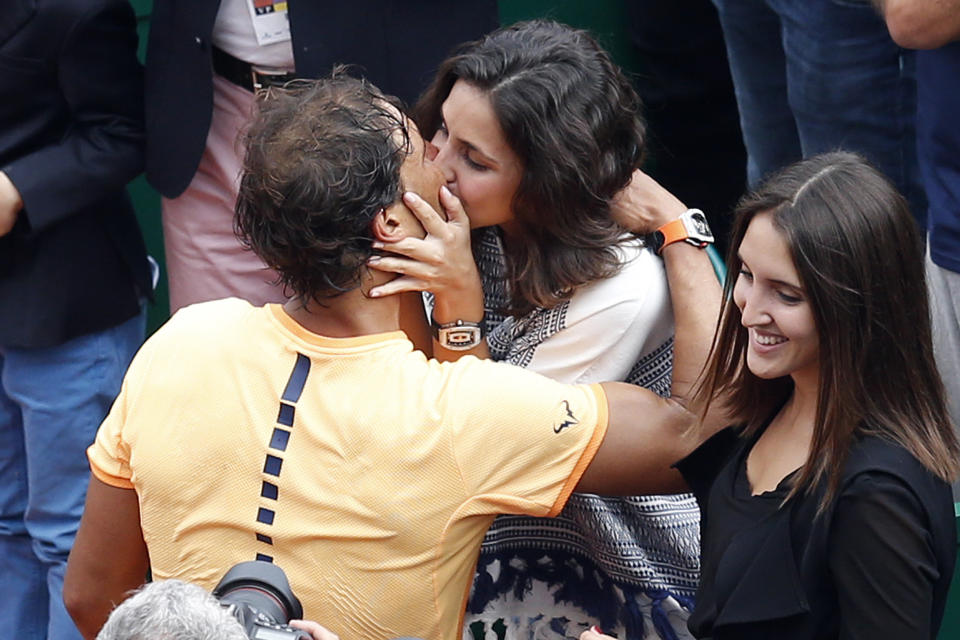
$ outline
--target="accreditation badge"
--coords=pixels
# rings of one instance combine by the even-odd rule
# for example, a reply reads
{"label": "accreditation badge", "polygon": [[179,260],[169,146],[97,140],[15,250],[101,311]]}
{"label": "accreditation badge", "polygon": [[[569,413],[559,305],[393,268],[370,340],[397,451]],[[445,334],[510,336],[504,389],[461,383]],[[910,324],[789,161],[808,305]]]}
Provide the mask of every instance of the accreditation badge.
{"label": "accreditation badge", "polygon": [[287,0],[246,0],[257,41],[260,46],[291,40]]}

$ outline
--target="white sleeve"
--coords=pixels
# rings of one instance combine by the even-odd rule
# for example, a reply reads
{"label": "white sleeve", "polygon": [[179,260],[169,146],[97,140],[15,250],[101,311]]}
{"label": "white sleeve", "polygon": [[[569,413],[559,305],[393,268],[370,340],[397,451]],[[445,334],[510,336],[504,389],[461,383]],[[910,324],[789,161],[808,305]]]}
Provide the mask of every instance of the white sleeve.
{"label": "white sleeve", "polygon": [[671,339],[673,332],[672,308],[663,263],[651,250],[629,245],[624,247],[625,265],[616,276],[581,287],[577,290],[556,322],[562,323],[562,327],[539,342],[527,335],[512,351],[528,350],[526,367],[559,381],[569,383],[582,383],[625,380],[638,360],[658,349]]}

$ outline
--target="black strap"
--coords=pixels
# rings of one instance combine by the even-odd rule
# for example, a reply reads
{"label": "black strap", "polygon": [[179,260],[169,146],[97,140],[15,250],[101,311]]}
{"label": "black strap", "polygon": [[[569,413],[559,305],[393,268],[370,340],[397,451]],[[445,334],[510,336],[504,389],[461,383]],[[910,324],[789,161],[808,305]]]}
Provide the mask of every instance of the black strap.
{"label": "black strap", "polygon": [[[291,72],[274,74],[255,72],[252,65],[229,54],[214,45],[212,49],[212,62],[214,72],[233,83],[253,93],[255,89],[281,85],[296,78],[296,74]],[[254,74],[256,78],[256,82],[261,86],[255,88],[254,81]]]}

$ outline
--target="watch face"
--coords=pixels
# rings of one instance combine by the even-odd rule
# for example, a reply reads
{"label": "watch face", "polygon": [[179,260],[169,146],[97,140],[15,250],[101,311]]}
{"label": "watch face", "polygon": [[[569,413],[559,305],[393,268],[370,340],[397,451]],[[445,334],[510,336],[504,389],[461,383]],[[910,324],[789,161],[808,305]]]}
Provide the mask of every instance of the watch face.
{"label": "watch face", "polygon": [[441,328],[438,333],[438,338],[442,346],[448,349],[455,350],[466,350],[471,349],[479,345],[482,339],[481,329],[476,326],[457,326],[459,327]]}
{"label": "watch face", "polygon": [[697,233],[704,236],[712,235],[712,234],[704,214],[699,212],[694,212],[690,215],[690,219]]}

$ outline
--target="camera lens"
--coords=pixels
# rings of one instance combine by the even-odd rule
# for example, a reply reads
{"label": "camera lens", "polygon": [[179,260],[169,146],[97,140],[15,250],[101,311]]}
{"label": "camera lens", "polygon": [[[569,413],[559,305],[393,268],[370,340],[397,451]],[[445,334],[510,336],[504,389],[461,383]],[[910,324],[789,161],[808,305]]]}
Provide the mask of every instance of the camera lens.
{"label": "camera lens", "polygon": [[250,561],[236,564],[224,576],[212,593],[220,599],[222,605],[236,605],[237,609],[251,608],[266,616],[275,624],[286,624],[291,619],[300,619],[303,615],[301,603],[293,593],[286,576],[281,568],[271,563],[260,561]]}

